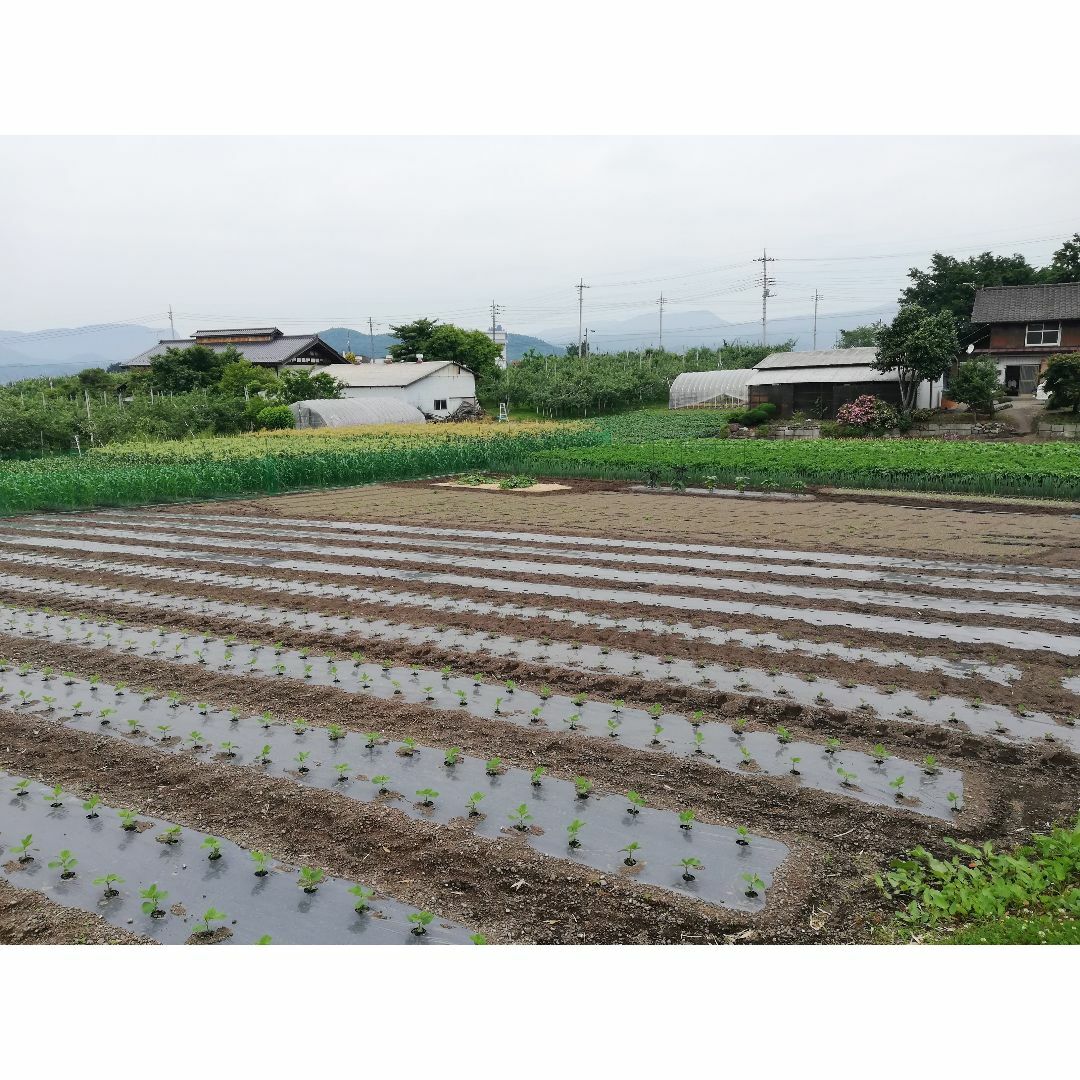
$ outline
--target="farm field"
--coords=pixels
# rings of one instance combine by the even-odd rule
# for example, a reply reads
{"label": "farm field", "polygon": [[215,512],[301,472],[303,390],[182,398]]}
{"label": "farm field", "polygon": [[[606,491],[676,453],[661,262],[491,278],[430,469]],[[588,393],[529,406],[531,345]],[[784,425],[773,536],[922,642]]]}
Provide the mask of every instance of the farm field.
{"label": "farm field", "polygon": [[[769,504],[638,494],[586,482],[543,496],[442,488],[419,482],[189,505],[21,516],[0,520],[0,840],[3,844],[1,941],[25,940],[51,920],[48,937],[204,943],[498,944],[835,943],[892,940],[903,896],[889,895],[874,880],[913,847],[947,853],[947,838],[1008,848],[1075,817],[1080,800],[1080,576],[1075,521],[1066,516],[844,503]],[[963,929],[958,917],[934,929]]]}

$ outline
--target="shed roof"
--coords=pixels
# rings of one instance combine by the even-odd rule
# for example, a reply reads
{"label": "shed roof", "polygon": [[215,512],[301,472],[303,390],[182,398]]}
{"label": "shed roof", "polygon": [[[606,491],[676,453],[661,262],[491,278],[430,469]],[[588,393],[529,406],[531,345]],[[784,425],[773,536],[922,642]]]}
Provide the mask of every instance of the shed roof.
{"label": "shed roof", "polygon": [[453,375],[460,372],[472,379],[472,374],[450,361],[425,361],[421,362],[398,362],[383,364],[333,364],[320,369],[336,378],[347,387],[382,387],[395,388],[411,385],[433,374]]}
{"label": "shed roof", "polygon": [[1080,319],[1080,282],[1047,285],[987,287],[976,291],[971,319],[972,323],[1022,323],[1047,320]]}
{"label": "shed roof", "polygon": [[[747,386],[830,383],[834,384],[879,382],[884,383],[899,381],[896,370],[883,372],[867,365],[825,366],[815,368],[801,367],[766,370],[754,369]],[[842,350],[846,351],[874,351],[872,350]]]}
{"label": "shed roof", "polygon": [[254,364],[283,364],[313,348],[328,362],[327,366],[337,366],[334,361],[342,359],[340,354],[317,335],[282,335],[269,341],[236,343],[201,341],[194,338],[174,339],[165,339],[125,363],[125,367],[148,367],[153,359],[164,354],[170,348],[184,349],[197,344],[218,352],[232,347]]}
{"label": "shed roof", "polygon": [[769,354],[755,365],[755,371],[817,367],[839,367],[864,366],[872,364],[877,355],[877,350],[873,348],[860,347],[845,349],[776,352]]}

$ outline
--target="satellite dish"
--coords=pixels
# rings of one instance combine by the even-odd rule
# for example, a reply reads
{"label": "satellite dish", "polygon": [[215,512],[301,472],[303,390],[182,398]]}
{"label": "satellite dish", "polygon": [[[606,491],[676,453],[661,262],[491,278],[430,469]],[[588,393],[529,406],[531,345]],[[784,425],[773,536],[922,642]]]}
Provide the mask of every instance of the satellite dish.
{"label": "satellite dish", "polygon": [[968,344],[966,348],[966,353],[970,355],[973,353],[975,347],[974,344]]}

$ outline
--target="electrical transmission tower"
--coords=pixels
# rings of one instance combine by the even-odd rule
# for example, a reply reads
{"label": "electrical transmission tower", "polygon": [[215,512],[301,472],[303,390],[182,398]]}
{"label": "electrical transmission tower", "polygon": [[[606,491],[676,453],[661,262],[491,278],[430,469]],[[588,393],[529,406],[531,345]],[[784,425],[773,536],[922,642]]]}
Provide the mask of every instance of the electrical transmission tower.
{"label": "electrical transmission tower", "polygon": [[583,291],[591,286],[584,283],[583,278],[581,278],[578,284],[573,287],[577,289],[579,296],[579,328],[578,351],[579,359],[584,356],[583,343]]}
{"label": "electrical transmission tower", "polygon": [[753,261],[762,263],[761,285],[762,289],[762,344],[767,346],[767,299],[775,294],[770,291],[770,286],[775,285],[775,279],[768,275],[768,263],[777,260],[767,256],[767,251],[763,250],[763,256]]}

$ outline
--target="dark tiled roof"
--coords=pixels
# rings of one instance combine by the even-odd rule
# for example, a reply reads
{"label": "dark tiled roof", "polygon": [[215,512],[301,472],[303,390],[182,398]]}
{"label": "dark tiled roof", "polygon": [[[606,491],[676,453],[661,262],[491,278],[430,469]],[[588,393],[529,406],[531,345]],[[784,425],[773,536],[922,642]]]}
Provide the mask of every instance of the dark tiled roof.
{"label": "dark tiled roof", "polygon": [[325,355],[326,361],[332,363],[343,363],[345,359],[316,335],[283,335],[269,342],[239,343],[198,342],[193,338],[173,340],[162,340],[158,344],[126,362],[125,367],[145,367],[150,365],[151,361],[171,348],[183,349],[198,344],[219,352],[229,348],[234,348],[254,364],[283,364],[317,344]]}
{"label": "dark tiled roof", "polygon": [[971,321],[975,323],[1022,323],[1047,320],[1080,319],[1080,282],[1048,285],[987,287],[976,291]]}

